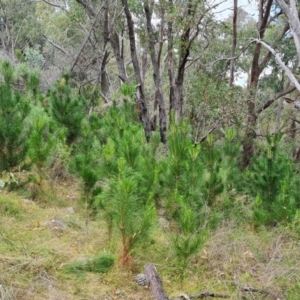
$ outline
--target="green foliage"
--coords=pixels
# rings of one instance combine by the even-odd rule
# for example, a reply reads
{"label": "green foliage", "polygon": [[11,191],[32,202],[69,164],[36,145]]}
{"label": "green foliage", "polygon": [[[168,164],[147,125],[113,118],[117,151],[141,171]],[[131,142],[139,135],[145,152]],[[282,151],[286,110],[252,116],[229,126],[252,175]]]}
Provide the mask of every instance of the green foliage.
{"label": "green foliage", "polygon": [[121,94],[124,100],[133,100],[133,98],[135,91],[135,87],[132,83],[132,85],[129,85],[125,83],[124,83],[120,86],[119,91]]}
{"label": "green foliage", "polygon": [[206,171],[204,175],[204,179],[203,192],[205,201],[206,201],[210,207],[214,203],[216,196],[220,194],[223,190],[224,186],[221,174],[220,173],[221,154],[219,149],[216,146],[213,135],[209,134],[203,146],[203,155],[202,157],[204,166],[206,167]]}
{"label": "green foliage", "polygon": [[252,181],[252,184],[248,187],[255,193],[260,194],[263,201],[268,205],[274,200],[279,191],[280,187],[280,182],[284,176],[286,169],[286,165],[287,161],[285,157],[278,152],[278,144],[283,134],[279,133],[272,137],[268,135],[267,141],[268,145],[267,150],[255,160],[251,166],[251,173],[249,174]]}
{"label": "green foliage", "polygon": [[45,116],[41,116],[33,121],[33,127],[30,135],[28,141],[28,155],[32,163],[40,170],[45,166],[45,162],[48,160],[55,141],[53,136],[51,132],[51,124],[49,120]]}
{"label": "green foliage", "polygon": [[109,239],[111,239],[114,227],[118,230],[122,244],[122,250],[120,256],[121,262],[125,264],[130,260],[130,256],[136,244],[146,239],[155,215],[154,205],[153,201],[158,183],[158,169],[155,157],[155,149],[153,145],[157,145],[156,139],[153,139],[153,144],[146,144],[144,134],[141,125],[138,121],[134,106],[131,102],[126,101],[119,106],[114,105],[108,109],[105,115],[101,118],[95,115],[91,116],[89,122],[92,129],[99,142],[100,148],[96,154],[100,165],[98,169],[98,173],[101,184],[97,189],[100,193],[96,197],[95,206],[102,214],[107,223]]}
{"label": "green foliage", "polygon": [[19,216],[22,212],[22,208],[16,203],[15,202],[17,201],[11,201],[13,200],[8,197],[5,197],[1,196],[0,199],[0,216],[5,216],[14,217]]}
{"label": "green foliage", "polygon": [[299,239],[300,235],[300,210],[298,209],[297,209],[292,220],[291,221],[288,225],[291,230],[295,233],[296,233],[296,234]]}
{"label": "green foliage", "polygon": [[45,175],[45,171],[44,169],[51,155],[51,153],[55,145],[55,140],[52,132],[51,131],[51,123],[49,119],[45,115],[41,115],[34,119],[32,126],[32,130],[28,139],[27,143],[28,149],[27,153],[31,163],[34,167],[34,173],[31,178],[32,185],[31,194],[31,198],[37,198],[39,194],[43,192],[43,184]]}
{"label": "green foliage", "polygon": [[170,237],[177,261],[177,267],[179,268],[181,280],[183,278],[184,272],[188,266],[188,264],[193,255],[197,254],[201,247],[204,243],[208,232],[204,230],[200,230],[197,212],[181,197],[178,202],[179,210],[175,218],[178,227],[176,233],[172,233]]}
{"label": "green foliage", "polygon": [[93,194],[93,190],[97,181],[98,181],[100,175],[98,154],[100,150],[98,142],[95,138],[94,133],[91,127],[87,121],[82,123],[83,126],[81,134],[81,138],[77,145],[75,154],[73,158],[70,163],[70,170],[75,173],[81,178],[83,186],[82,191],[82,197],[84,201],[87,208],[92,206]]}
{"label": "green foliage", "polygon": [[14,173],[5,171],[2,171],[0,182],[0,193],[6,187],[11,188],[18,185],[19,183],[19,182]]}
{"label": "green foliage", "polygon": [[5,84],[8,86],[10,86],[12,82],[15,78],[15,69],[13,65],[9,62],[7,61],[3,61],[0,67],[1,74],[3,75]]}
{"label": "green foliage", "polygon": [[11,85],[15,75],[14,68],[7,62],[3,62],[0,68],[6,82],[0,84],[0,170],[10,170],[15,167],[21,165],[24,161],[26,155],[27,147],[26,139],[29,133],[30,129],[25,126],[25,120],[30,111],[29,99],[23,97],[12,89]]}
{"label": "green foliage", "polygon": [[298,283],[300,282],[296,283],[290,288],[288,292],[287,299],[288,300],[298,299],[300,296],[300,283]]}
{"label": "green foliage", "polygon": [[155,191],[153,190],[157,184],[157,174],[159,166],[156,161],[155,156],[156,146],[158,142],[154,135],[151,144],[146,144],[143,130],[140,123],[137,120],[136,112],[133,103],[126,102],[120,106],[114,106],[110,108],[102,119],[96,116],[91,116],[90,123],[101,145],[101,150],[99,154],[102,158],[101,163],[101,173],[104,178],[109,178],[118,174],[118,162],[120,158],[124,159],[129,167],[136,173],[140,192],[142,198],[146,201],[154,196]]}
{"label": "green foliage", "polygon": [[221,171],[224,184],[224,189],[227,194],[229,194],[233,191],[240,187],[241,177],[242,177],[240,173],[238,162],[240,143],[238,140],[237,132],[234,128],[230,127],[225,130],[224,139],[222,145],[221,144],[222,162]]}
{"label": "green foliage", "polygon": [[[40,73],[38,69],[32,70],[27,64],[23,63],[18,66],[18,67],[16,71],[18,77],[23,80],[24,86],[25,84],[25,89],[26,93],[23,94],[27,94],[25,95],[32,100],[34,100],[30,102],[37,102],[38,96],[42,97],[40,93],[39,87],[40,83]],[[36,104],[38,103],[33,103]]]}
{"label": "green foliage", "polygon": [[73,263],[67,266],[66,269],[69,272],[77,272],[75,273],[82,272],[106,273],[110,271],[114,264],[115,260],[114,256],[110,254],[104,253],[100,253],[100,254],[95,257],[95,258],[87,260],[87,261]]}
{"label": "green foliage", "polygon": [[81,96],[77,94],[73,93],[69,83],[69,74],[64,74],[62,78],[56,82],[55,87],[51,90],[49,95],[50,101],[50,105],[49,110],[50,114],[57,123],[61,126],[67,130],[66,139],[68,146],[75,142],[76,138],[80,136],[81,127],[81,123],[85,116],[86,116],[87,110],[86,100]]}
{"label": "green foliage", "polygon": [[43,56],[40,51],[39,46],[35,46],[35,48],[26,48],[25,51],[25,60],[28,66],[33,69],[41,69],[45,61],[44,57]]}
{"label": "green foliage", "polygon": [[44,42],[44,38],[42,36],[42,28],[41,24],[35,14],[36,8],[36,3],[23,0],[2,0],[1,3],[2,12],[6,18],[7,25],[9,30],[4,32],[9,35],[7,39],[8,42],[6,46],[9,49],[15,49],[13,48],[23,49],[29,45],[36,45],[38,44],[42,46]]}
{"label": "green foliage", "polygon": [[262,152],[259,156],[255,158],[246,175],[250,183],[248,189],[252,195],[256,197],[254,205],[254,221],[255,225],[266,224],[274,225],[280,222],[286,222],[292,219],[298,206],[299,197],[297,192],[299,183],[299,179],[295,175],[295,171],[289,159],[280,151],[278,147],[282,134],[278,133],[272,137],[268,134],[267,139],[268,144],[266,150]]}
{"label": "green foliage", "polygon": [[162,166],[162,171],[160,174],[160,183],[163,188],[162,192],[165,197],[167,197],[167,205],[169,217],[175,214],[178,208],[178,204],[176,202],[177,195],[184,197],[188,203],[198,209],[200,209],[204,203],[201,193],[201,183],[203,171],[203,165],[200,158],[201,150],[200,145],[193,145],[191,137],[191,129],[187,121],[183,121],[180,125],[172,124],[170,126],[167,142],[169,152],[168,153],[168,157],[161,162]]}
{"label": "green foliage", "polygon": [[271,210],[273,218],[276,222],[281,222],[288,223],[292,221],[296,212],[299,207],[299,202],[300,198],[298,194],[298,187],[300,182],[293,169],[291,162],[287,161],[286,164],[286,171],[285,176],[280,182],[280,189],[278,195],[276,195],[275,203],[272,203]]}
{"label": "green foliage", "polygon": [[138,184],[139,178],[128,164],[124,158],[120,158],[118,162],[118,174],[107,181],[108,186],[98,197],[98,207],[103,209],[106,215],[106,220],[108,220],[108,226],[115,226],[120,232],[122,244],[122,249],[120,259],[123,264],[130,262],[130,255],[135,245],[139,242],[146,239],[147,237],[155,216],[154,204],[149,201],[145,203],[145,202],[141,197]]}
{"label": "green foliage", "polygon": [[22,63],[26,62],[25,61],[25,58],[24,54],[20,49],[16,48],[14,51],[14,54],[17,59]]}

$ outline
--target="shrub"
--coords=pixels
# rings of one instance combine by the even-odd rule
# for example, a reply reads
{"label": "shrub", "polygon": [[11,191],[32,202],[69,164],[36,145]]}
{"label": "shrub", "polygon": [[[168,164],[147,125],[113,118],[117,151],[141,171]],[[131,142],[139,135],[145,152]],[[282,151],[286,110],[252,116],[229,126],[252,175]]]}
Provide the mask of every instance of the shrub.
{"label": "shrub", "polygon": [[24,162],[27,150],[27,145],[26,141],[31,130],[26,125],[26,118],[30,111],[30,101],[13,90],[11,86],[15,73],[14,68],[7,62],[3,62],[0,68],[6,82],[0,84],[0,171],[6,170],[10,171],[15,167],[20,167]]}
{"label": "shrub", "polygon": [[71,264],[66,267],[67,272],[87,272],[102,273],[106,273],[110,271],[114,264],[115,260],[114,256],[110,254],[105,253],[101,253],[94,258],[81,262],[76,262]]}

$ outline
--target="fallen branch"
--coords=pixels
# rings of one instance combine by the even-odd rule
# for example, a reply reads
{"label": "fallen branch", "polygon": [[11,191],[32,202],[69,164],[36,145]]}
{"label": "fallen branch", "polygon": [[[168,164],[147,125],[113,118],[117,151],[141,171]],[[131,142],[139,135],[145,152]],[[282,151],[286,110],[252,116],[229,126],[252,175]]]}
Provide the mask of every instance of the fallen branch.
{"label": "fallen branch", "polygon": [[195,295],[191,295],[181,294],[179,297],[170,299],[171,300],[186,300],[201,299],[205,299],[209,297],[217,298],[221,298],[225,299],[226,298],[230,298],[230,296],[226,295],[218,294],[209,292],[205,292]]}
{"label": "fallen branch", "polygon": [[271,297],[275,300],[283,300],[283,298],[282,298],[277,295],[273,294],[273,293],[266,290],[259,289],[248,287],[245,287],[241,288],[242,293],[243,292],[258,293],[270,296]]}
{"label": "fallen branch", "polygon": [[218,294],[210,292],[206,292],[195,295],[193,295],[181,294],[179,297],[170,299],[165,293],[163,289],[162,282],[158,274],[156,269],[153,264],[146,264],[144,268],[144,274],[138,274],[136,277],[136,282],[140,285],[145,286],[149,286],[152,294],[153,299],[158,300],[186,300],[201,299],[209,297],[220,298],[228,298],[231,296]]}
{"label": "fallen branch", "polygon": [[[201,293],[194,295],[182,294],[175,298],[168,298],[163,289],[162,282],[160,278],[154,265],[149,263],[145,265],[144,270],[144,274],[138,274],[135,279],[138,284],[142,286],[146,286],[150,288],[152,295],[153,300],[188,300],[203,299],[207,299],[208,297],[226,299],[230,298],[230,295],[218,294],[211,292],[207,292]],[[253,288],[249,287],[243,287],[239,291],[246,293],[259,293],[270,297],[275,300],[283,300],[283,298],[271,292],[266,290]]]}

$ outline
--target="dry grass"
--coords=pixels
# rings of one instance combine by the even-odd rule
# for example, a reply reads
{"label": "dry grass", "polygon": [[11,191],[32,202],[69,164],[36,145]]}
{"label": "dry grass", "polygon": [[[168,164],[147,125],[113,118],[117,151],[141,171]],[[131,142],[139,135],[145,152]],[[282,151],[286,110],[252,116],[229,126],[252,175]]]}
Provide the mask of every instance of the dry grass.
{"label": "dry grass", "polygon": [[[249,287],[267,290],[285,299],[300,299],[298,283],[300,279],[300,249],[297,239],[285,229],[263,230],[256,232],[248,227],[237,227],[234,222],[226,222],[212,233],[200,254],[194,258],[186,274],[185,279],[181,281],[168,240],[162,231],[156,226],[152,242],[136,251],[132,265],[126,268],[116,264],[110,272],[105,274],[86,272],[69,273],[65,268],[68,264],[90,258],[103,251],[118,254],[118,242],[108,242],[105,225],[101,219],[94,218],[86,225],[85,213],[79,203],[77,189],[67,184],[60,186],[56,193],[52,193],[50,198],[37,202],[28,201],[13,193],[0,193],[0,300],[7,300],[46,300],[70,300],[99,299],[103,300],[124,299],[151,299],[149,291],[136,285],[134,281],[136,274],[142,272],[145,263],[154,262],[163,280],[166,292],[173,298],[184,292],[190,294],[208,291],[229,295],[233,299],[272,299],[257,293],[249,293],[241,292],[240,288]],[[55,226],[54,219],[62,222],[65,226]],[[293,288],[294,293],[287,296]]]}

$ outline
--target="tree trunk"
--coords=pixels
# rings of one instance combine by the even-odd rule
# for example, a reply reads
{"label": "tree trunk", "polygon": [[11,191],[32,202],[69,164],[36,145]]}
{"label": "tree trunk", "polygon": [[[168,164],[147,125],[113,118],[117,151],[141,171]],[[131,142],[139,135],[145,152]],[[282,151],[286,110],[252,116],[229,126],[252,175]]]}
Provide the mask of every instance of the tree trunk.
{"label": "tree trunk", "polygon": [[[174,74],[173,45],[173,24],[169,19],[168,24],[168,59],[169,65],[168,72],[169,70],[170,92],[170,113],[172,116],[172,110],[174,113],[174,120],[176,124],[178,124],[183,114],[183,87],[185,72],[186,65],[190,53],[190,49],[194,40],[195,40],[199,33],[201,21],[202,21],[205,13],[200,15],[197,21],[195,20],[194,25],[191,25],[191,22],[187,22],[186,27],[181,30],[179,48],[179,55],[177,72],[176,77]],[[198,3],[191,0],[188,0],[186,6],[186,13],[185,18],[188,19],[194,18],[196,10],[196,7]],[[170,7],[172,10],[174,4],[172,0],[169,0]]]}
{"label": "tree trunk", "polygon": [[137,58],[136,47],[135,37],[134,24],[131,13],[129,9],[127,0],[122,0],[122,2],[127,21],[128,30],[130,45],[131,58],[133,64],[136,81],[138,85],[138,91],[136,104],[140,120],[142,122],[145,134],[146,140],[149,141],[150,137],[151,129],[151,125],[148,111],[146,98],[144,90],[144,84],[142,81],[139,63]]}
{"label": "tree trunk", "polygon": [[[231,57],[233,58],[235,55],[236,48],[237,42],[237,14],[238,6],[237,8],[238,2],[238,0],[234,0],[233,20],[233,33],[232,42]],[[234,80],[234,75],[235,59],[231,59],[230,64],[230,75],[229,86],[230,88],[233,84]]]}
{"label": "tree trunk", "polygon": [[298,1],[294,0],[290,0],[290,5],[288,6],[284,0],[276,0],[276,1],[279,5],[288,19],[294,40],[297,51],[298,60],[300,63],[300,23],[298,9]]}
{"label": "tree trunk", "polygon": [[105,0],[103,7],[104,16],[103,27],[103,45],[101,61],[97,81],[100,82],[101,89],[102,93],[106,96],[109,90],[109,87],[108,76],[106,72],[106,67],[108,60],[109,56],[108,45],[110,37],[109,24],[109,5],[108,0]]}
{"label": "tree trunk", "polygon": [[280,129],[281,119],[283,109],[283,105],[284,101],[285,100],[281,99],[280,98],[278,106],[277,111],[276,121],[274,131],[276,133],[278,133]]}
{"label": "tree trunk", "polygon": [[166,133],[167,126],[166,123],[166,113],[164,101],[162,88],[162,84],[159,67],[158,58],[157,56],[156,58],[155,44],[155,40],[153,31],[151,23],[151,15],[150,8],[148,2],[149,1],[144,1],[144,7],[147,23],[147,29],[149,37],[149,47],[150,53],[153,69],[153,76],[155,84],[156,89],[155,96],[157,98],[159,109],[159,122],[160,130],[161,142],[165,144],[167,140]]}
{"label": "tree trunk", "polygon": [[121,46],[120,43],[120,37],[116,30],[115,30],[112,28],[110,28],[111,32],[112,32],[111,35],[110,42],[112,46],[117,63],[119,73],[118,76],[121,80],[123,82],[127,82],[125,83],[130,84],[126,71],[124,58],[124,54],[123,39],[121,41]]}
{"label": "tree trunk", "polygon": [[156,268],[152,265],[154,264],[146,264],[144,268],[144,271],[147,278],[149,280],[149,284],[153,298],[156,300],[169,300],[168,296],[165,293],[162,286],[162,282],[156,270]]}
{"label": "tree trunk", "polygon": [[[167,46],[168,62],[168,66],[169,86],[169,115],[170,121],[173,121],[173,117],[174,117],[173,113],[175,108],[175,83],[174,62],[173,53],[174,49],[173,32],[173,22],[169,19],[167,25],[168,23],[167,36],[168,42]],[[173,7],[173,0],[169,0],[169,3],[170,7]]]}
{"label": "tree trunk", "polygon": [[[264,65],[262,67],[260,64],[261,46],[260,42],[255,45],[254,51],[249,81],[248,84],[249,97],[248,104],[248,112],[246,129],[243,144],[243,148],[241,162],[241,166],[243,169],[248,166],[252,157],[254,153],[255,147],[254,140],[256,136],[255,130],[256,128],[257,115],[256,114],[256,91],[260,75],[264,68],[268,60],[264,61]],[[273,2],[272,0],[268,0],[264,7],[264,0],[259,0],[259,12],[258,29],[259,39],[263,39],[269,17],[271,8]],[[268,59],[271,57],[267,54]]]}

